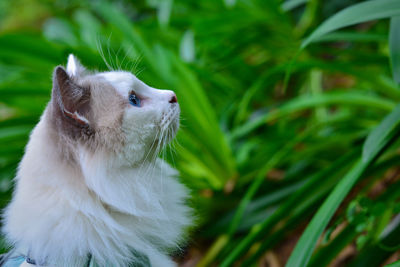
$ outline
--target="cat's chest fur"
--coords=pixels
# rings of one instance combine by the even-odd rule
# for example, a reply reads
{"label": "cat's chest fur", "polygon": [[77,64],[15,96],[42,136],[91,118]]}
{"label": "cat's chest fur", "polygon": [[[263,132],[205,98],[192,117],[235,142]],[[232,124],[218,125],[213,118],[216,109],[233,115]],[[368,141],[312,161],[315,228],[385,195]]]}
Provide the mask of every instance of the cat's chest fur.
{"label": "cat's chest fur", "polygon": [[93,255],[99,263],[105,262],[123,266],[132,260],[132,249],[150,256],[154,266],[164,266],[173,265],[170,260],[160,252],[177,244],[182,235],[183,227],[189,224],[187,217],[189,211],[184,205],[186,189],[175,180],[176,172],[159,158],[151,165],[141,166],[135,169],[126,168],[121,170],[108,169],[106,161],[90,162],[91,166],[85,175],[95,175],[98,182],[92,188],[84,186],[82,182],[85,178],[82,171],[61,162],[53,147],[48,145],[48,134],[42,132],[46,127],[39,124],[32,134],[32,140],[28,145],[26,153],[21,163],[17,178],[18,182],[13,201],[6,210],[5,232],[21,251],[40,261],[55,263],[59,266],[83,266],[89,253]]}
{"label": "cat's chest fur", "polygon": [[[16,177],[16,186],[12,201],[5,211],[3,230],[8,240],[22,253],[49,266],[84,266],[90,254],[100,266],[126,266],[141,259],[137,255],[145,255],[152,266],[171,266],[175,265],[168,255],[170,249],[177,248],[184,235],[185,228],[190,225],[190,209],[184,204],[188,194],[186,188],[176,180],[177,172],[162,160],[157,158],[158,150],[152,151],[152,145],[156,142],[162,143],[159,139],[163,132],[172,129],[164,127],[165,121],[157,121],[156,106],[152,109],[151,102],[152,96],[143,89],[136,90],[142,90],[143,101],[147,101],[133,116],[130,107],[125,107],[115,119],[108,113],[95,121],[99,111],[93,114],[79,107],[74,111],[68,111],[61,122],[53,119],[52,114],[54,108],[50,103],[40,121],[32,133]],[[70,134],[61,133],[72,120],[74,124],[70,127],[79,127]],[[152,137],[148,128],[154,125],[162,130]],[[146,118],[153,118],[155,122],[140,121],[141,111]],[[79,139],[78,135],[82,132],[95,135]],[[136,128],[145,122],[141,129],[148,129],[143,133]],[[163,101],[165,93],[163,92],[157,99]],[[79,145],[83,142],[93,142],[88,145]],[[91,108],[96,109],[96,100]],[[150,138],[154,143],[146,143]],[[67,102],[62,108],[69,107]]]}

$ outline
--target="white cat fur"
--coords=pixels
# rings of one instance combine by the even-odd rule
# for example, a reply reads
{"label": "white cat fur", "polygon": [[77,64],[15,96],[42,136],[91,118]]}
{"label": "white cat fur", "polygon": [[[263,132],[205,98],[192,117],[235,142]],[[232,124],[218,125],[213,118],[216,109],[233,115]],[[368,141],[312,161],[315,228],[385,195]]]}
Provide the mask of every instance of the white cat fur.
{"label": "white cat fur", "polygon": [[[95,99],[100,110],[109,100],[103,95],[104,86],[112,87],[122,100],[116,101],[110,109],[121,109],[122,120],[115,119],[114,114],[108,114],[107,107],[98,114],[92,114],[92,121],[96,121],[96,143],[89,147],[65,138],[54,138],[56,134],[51,126],[49,105],[32,133],[15,179],[16,185],[11,204],[5,209],[3,230],[9,242],[13,244],[17,250],[39,262],[45,262],[50,266],[83,266],[90,253],[99,265],[126,266],[131,262],[139,261],[132,254],[132,250],[147,256],[152,266],[175,266],[174,262],[167,256],[171,248],[176,249],[184,234],[184,230],[191,223],[190,210],[184,203],[188,195],[186,188],[175,179],[178,173],[162,160],[156,157],[157,152],[154,147],[164,138],[171,139],[178,128],[179,106],[172,109],[169,100],[174,95],[172,91],[154,89],[143,83],[130,73],[118,71],[84,75],[84,69],[72,54],[66,67],[68,76],[99,83],[92,86],[92,98],[105,98],[101,100]],[[143,97],[143,106],[139,108],[122,103],[132,89]],[[89,119],[80,114],[76,113],[82,121],[88,123]],[[117,145],[114,140],[120,139],[124,141]],[[116,103],[121,103],[120,107],[115,107]],[[60,151],[66,155],[60,157]]]}

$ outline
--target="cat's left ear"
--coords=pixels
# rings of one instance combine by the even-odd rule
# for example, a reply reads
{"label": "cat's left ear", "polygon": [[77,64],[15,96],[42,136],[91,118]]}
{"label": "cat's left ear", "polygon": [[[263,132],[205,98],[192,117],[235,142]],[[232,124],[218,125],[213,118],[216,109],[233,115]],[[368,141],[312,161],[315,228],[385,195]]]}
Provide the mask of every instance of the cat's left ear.
{"label": "cat's left ear", "polygon": [[[67,73],[63,67],[59,66],[55,69],[53,76],[53,81],[52,98],[54,110],[65,123],[64,125],[72,126],[76,128],[89,127],[89,122],[87,118],[90,108],[90,89],[76,84],[73,78]],[[67,128],[71,130],[71,127]]]}
{"label": "cat's left ear", "polygon": [[73,54],[70,54],[68,58],[67,66],[66,70],[69,76],[72,77],[81,76],[86,70],[85,68]]}

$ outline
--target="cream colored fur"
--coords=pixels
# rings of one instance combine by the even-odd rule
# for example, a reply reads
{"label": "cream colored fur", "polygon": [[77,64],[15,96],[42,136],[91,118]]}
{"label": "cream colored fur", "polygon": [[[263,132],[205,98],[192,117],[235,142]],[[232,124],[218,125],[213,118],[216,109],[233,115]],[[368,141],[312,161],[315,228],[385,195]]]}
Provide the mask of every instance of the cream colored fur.
{"label": "cream colored fur", "polygon": [[[80,85],[91,85],[91,113],[81,120],[91,123],[95,133],[94,137],[85,141],[72,140],[61,133],[55,131],[50,118],[51,110],[49,105],[32,133],[15,179],[16,185],[12,201],[5,211],[4,218],[4,232],[9,242],[15,246],[17,250],[39,262],[44,262],[49,266],[83,266],[90,252],[99,265],[124,266],[139,260],[132,251],[148,256],[152,266],[175,266],[168,254],[171,250],[179,248],[178,244],[182,241],[185,228],[191,224],[190,209],[184,204],[189,192],[177,180],[178,173],[157,156],[162,146],[173,138],[178,128],[179,107],[168,102],[174,92],[151,88],[128,72],[114,72],[87,74],[77,73],[83,68],[74,57],[70,56],[66,72]],[[131,88],[143,97],[143,107],[133,107],[126,101]]]}

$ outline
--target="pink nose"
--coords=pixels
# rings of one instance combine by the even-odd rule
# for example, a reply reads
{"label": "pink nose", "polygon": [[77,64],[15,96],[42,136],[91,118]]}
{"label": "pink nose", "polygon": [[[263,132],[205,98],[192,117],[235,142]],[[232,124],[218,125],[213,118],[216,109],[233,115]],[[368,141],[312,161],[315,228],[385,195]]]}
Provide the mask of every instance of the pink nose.
{"label": "pink nose", "polygon": [[169,103],[177,103],[177,98],[175,94],[170,98]]}

